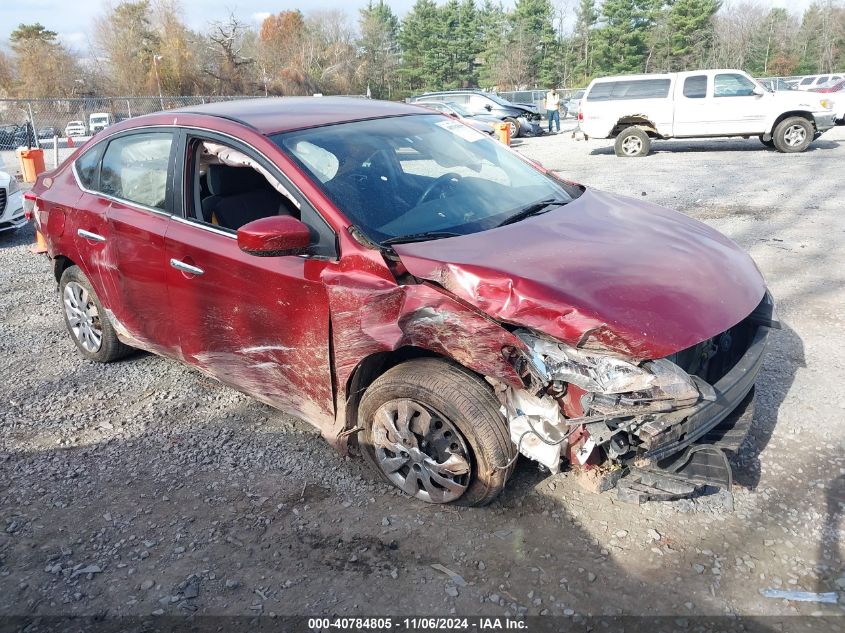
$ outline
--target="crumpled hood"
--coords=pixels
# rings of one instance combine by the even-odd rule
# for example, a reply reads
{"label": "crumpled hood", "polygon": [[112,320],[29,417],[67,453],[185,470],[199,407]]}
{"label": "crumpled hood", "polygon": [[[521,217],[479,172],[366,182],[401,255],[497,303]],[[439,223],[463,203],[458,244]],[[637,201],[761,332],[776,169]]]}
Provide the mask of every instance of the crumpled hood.
{"label": "crumpled hood", "polygon": [[660,358],[699,343],[735,325],[753,311],[765,294],[765,284],[752,259],[728,238],[705,225],[679,213],[652,204],[588,189],[572,203],[514,224],[479,233],[434,241],[394,245],[410,274],[436,283],[498,320],[539,330],[573,346],[610,349],[636,359]]}

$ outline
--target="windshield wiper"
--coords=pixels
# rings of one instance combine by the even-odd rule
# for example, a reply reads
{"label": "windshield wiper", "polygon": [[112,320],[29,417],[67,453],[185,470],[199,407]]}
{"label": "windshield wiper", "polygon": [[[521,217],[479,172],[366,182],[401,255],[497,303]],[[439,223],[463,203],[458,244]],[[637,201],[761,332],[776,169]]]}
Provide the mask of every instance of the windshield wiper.
{"label": "windshield wiper", "polygon": [[462,235],[458,233],[445,231],[427,231],[408,235],[392,237],[381,242],[382,245],[387,245],[425,241],[454,237]]}
{"label": "windshield wiper", "polygon": [[538,201],[527,206],[508,218],[501,222],[497,227],[500,227],[518,222],[532,216],[541,214],[551,209],[549,207],[567,205],[569,201],[557,199],[547,199]]}

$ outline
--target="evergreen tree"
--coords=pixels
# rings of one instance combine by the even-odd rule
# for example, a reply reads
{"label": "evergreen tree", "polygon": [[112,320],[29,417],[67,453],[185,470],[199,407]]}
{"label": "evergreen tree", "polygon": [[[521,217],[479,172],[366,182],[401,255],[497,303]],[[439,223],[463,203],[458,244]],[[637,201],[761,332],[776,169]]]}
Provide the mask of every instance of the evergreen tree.
{"label": "evergreen tree", "polygon": [[367,6],[361,9],[359,15],[359,25],[361,36],[359,41],[360,65],[360,72],[364,87],[369,89],[372,97],[387,99],[391,97],[399,59],[398,35],[399,31],[399,20],[388,5],[382,0],[375,3],[371,0]]}
{"label": "evergreen tree", "polygon": [[595,28],[599,15],[595,0],[581,0],[580,4],[576,13],[576,20],[572,38],[573,63],[573,80],[576,84],[586,86],[592,78],[595,41]]}
{"label": "evergreen tree", "polygon": [[674,0],[669,8],[667,21],[670,35],[669,42],[669,54],[672,60],[666,67],[666,71],[676,71],[703,66],[708,51],[712,46],[714,34],[713,18],[721,6],[721,0]]}
{"label": "evergreen tree", "polygon": [[526,84],[532,86],[540,84],[544,87],[554,85],[559,81],[561,70],[560,48],[553,25],[553,10],[550,0],[517,0],[511,16],[513,31],[512,44],[524,48],[529,60],[529,75],[524,78]]}
{"label": "evergreen tree", "polygon": [[618,74],[644,71],[649,57],[652,29],[655,24],[658,12],[662,4],[659,0],[605,0],[601,7],[602,25],[596,32],[596,70],[603,74]]}
{"label": "evergreen tree", "polygon": [[482,43],[479,16],[474,0],[462,0],[458,12],[458,29],[456,38],[458,54],[457,64],[460,81],[460,87],[474,87],[478,85],[478,67],[479,57],[482,51]]}
{"label": "evergreen tree", "polygon": [[485,0],[478,11],[477,19],[480,38],[479,46],[480,50],[479,84],[483,87],[490,88],[497,84],[499,65],[500,60],[506,54],[507,44],[506,39],[507,25],[507,18],[501,3],[494,4],[491,0]]}
{"label": "evergreen tree", "polygon": [[410,92],[440,89],[439,82],[442,75],[442,66],[445,60],[445,53],[441,39],[442,31],[440,24],[441,15],[434,0],[417,0],[402,22],[399,37],[399,41],[402,53],[400,71],[405,88]]}

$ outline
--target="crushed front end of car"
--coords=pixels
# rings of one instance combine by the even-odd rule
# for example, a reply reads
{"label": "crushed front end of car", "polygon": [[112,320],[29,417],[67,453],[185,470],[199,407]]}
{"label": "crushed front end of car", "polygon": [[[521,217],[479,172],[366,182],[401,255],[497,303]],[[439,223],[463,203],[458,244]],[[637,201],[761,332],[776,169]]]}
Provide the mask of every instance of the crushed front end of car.
{"label": "crushed front end of car", "polygon": [[525,382],[525,390],[496,385],[513,441],[521,453],[557,473],[566,462],[580,471],[598,492],[616,484],[620,498],[627,501],[669,500],[693,496],[715,486],[730,492],[733,477],[725,451],[738,451],[751,423],[754,384],[763,361],[769,329],[780,327],[773,317],[773,302],[768,292],[755,310],[736,325],[691,347],[664,358],[642,361],[630,360],[614,352],[571,347],[546,335],[523,328],[515,331],[529,353],[514,348],[503,350]]}

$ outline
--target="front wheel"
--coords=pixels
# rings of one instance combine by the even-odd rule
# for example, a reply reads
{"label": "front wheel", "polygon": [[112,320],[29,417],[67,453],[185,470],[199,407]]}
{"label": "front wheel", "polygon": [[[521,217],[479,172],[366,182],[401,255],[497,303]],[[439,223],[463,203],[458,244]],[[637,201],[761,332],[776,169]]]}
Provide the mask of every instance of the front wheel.
{"label": "front wheel", "polygon": [[778,124],[775,129],[773,135],[774,148],[783,153],[797,153],[805,151],[814,139],[814,134],[815,130],[813,124],[808,120],[802,117],[795,116],[787,118]]}
{"label": "front wheel", "polygon": [[622,131],[616,138],[614,149],[617,156],[624,157],[640,157],[647,156],[650,151],[651,140],[644,130],[636,126],[632,126]]}
{"label": "front wheel", "polygon": [[510,128],[510,138],[516,138],[520,135],[521,129],[520,124],[518,120],[514,118],[509,117],[504,119],[504,122],[508,124]]}
{"label": "front wheel", "polygon": [[429,503],[457,503],[474,506],[487,504],[501,492],[514,467],[515,449],[491,387],[482,379],[461,367],[441,359],[424,358],[405,362],[390,369],[372,383],[361,400],[358,419],[363,428],[362,449],[367,459],[385,479],[411,496]]}

